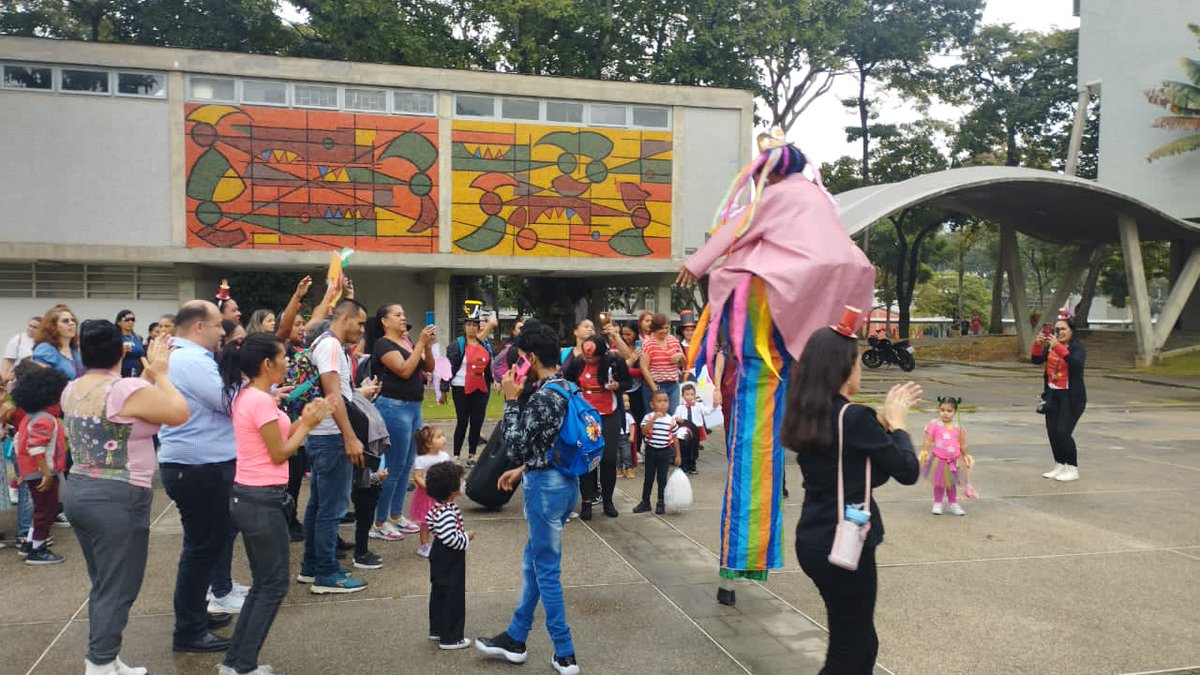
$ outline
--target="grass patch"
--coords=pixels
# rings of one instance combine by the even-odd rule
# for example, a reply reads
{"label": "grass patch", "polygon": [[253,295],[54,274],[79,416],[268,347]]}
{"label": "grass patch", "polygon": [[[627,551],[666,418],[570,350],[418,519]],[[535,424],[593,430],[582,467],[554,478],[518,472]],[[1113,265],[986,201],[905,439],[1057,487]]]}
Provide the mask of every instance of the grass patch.
{"label": "grass patch", "polygon": [[1016,336],[1004,335],[1006,336],[990,336],[970,337],[948,340],[936,344],[922,345],[918,342],[912,343],[916,347],[914,356],[918,359],[958,361],[977,363],[990,362],[1001,362],[1016,363],[1025,362],[1018,356],[1018,344]]}
{"label": "grass patch", "polygon": [[[427,392],[423,401],[422,412],[424,421],[439,421],[456,420],[456,414],[451,395],[447,392],[446,403],[442,405],[438,404],[432,392]],[[490,393],[486,414],[486,419],[498,419],[502,416],[504,404],[503,394],[496,388]]]}
{"label": "grass patch", "polygon": [[1149,374],[1175,376],[1200,377],[1200,350],[1186,354],[1166,359],[1159,365],[1137,371]]}

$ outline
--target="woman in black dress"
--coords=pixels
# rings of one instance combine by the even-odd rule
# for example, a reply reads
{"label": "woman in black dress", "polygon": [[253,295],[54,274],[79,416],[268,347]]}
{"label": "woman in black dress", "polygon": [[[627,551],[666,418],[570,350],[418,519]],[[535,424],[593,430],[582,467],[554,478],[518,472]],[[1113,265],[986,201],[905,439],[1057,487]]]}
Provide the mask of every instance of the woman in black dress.
{"label": "woman in black dress", "polygon": [[883,541],[884,527],[874,499],[869,505],[870,525],[857,570],[851,571],[832,565],[828,560],[837,524],[844,516],[837,512],[838,419],[845,406],[843,455],[845,504],[857,504],[864,500],[866,462],[871,461],[871,486],[879,486],[891,478],[909,486],[918,480],[919,464],[906,429],[907,410],[921,398],[921,387],[911,382],[893,387],[879,411],[850,401],[860,388],[861,369],[856,338],[850,328],[841,326],[845,331],[821,328],[809,339],[789,383],[787,413],[782,427],[785,446],[798,453],[805,493],[801,517],[796,529],[796,551],[802,569],[814,581],[826,605],[830,635],[826,661],[822,674],[871,674],[879,646],[873,623],[877,586],[875,548]]}

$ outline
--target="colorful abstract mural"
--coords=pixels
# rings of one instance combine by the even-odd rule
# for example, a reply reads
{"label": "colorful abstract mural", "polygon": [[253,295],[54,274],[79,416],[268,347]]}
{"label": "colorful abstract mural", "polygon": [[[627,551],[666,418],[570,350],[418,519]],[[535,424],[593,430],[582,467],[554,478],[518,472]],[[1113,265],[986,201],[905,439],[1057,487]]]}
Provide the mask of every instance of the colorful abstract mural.
{"label": "colorful abstract mural", "polygon": [[191,247],[274,249],[336,249],[348,246],[361,251],[428,253],[438,251],[437,120],[429,118],[222,105],[190,105],[186,107],[187,245]]}
{"label": "colorful abstract mural", "polygon": [[454,253],[572,257],[670,257],[672,189],[672,136],[671,132],[568,127],[455,120],[452,130],[452,236]]}

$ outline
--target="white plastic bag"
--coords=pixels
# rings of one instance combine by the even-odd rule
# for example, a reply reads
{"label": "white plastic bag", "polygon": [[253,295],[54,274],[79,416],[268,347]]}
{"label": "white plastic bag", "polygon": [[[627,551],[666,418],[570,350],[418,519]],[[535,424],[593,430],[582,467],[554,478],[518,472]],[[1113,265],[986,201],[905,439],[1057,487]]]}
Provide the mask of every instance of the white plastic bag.
{"label": "white plastic bag", "polygon": [[676,468],[671,474],[666,485],[664,498],[665,510],[670,513],[678,513],[692,505],[693,499],[692,490],[686,473],[681,468]]}

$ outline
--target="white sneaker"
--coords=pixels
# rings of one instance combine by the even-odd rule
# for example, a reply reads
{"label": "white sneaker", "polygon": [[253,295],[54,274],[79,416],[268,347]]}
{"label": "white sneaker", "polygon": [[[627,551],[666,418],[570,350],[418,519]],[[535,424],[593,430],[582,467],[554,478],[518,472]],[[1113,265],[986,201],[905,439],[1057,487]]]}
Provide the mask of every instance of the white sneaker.
{"label": "white sneaker", "polygon": [[391,523],[386,522],[381,525],[373,525],[369,533],[369,538],[378,539],[388,541],[400,541],[405,539],[405,535],[394,527]]}
{"label": "white sneaker", "polygon": [[966,514],[965,510],[957,503],[950,503],[948,509],[950,514],[957,516],[965,516]]}
{"label": "white sneaker", "polygon": [[101,665],[97,665],[85,658],[85,675],[116,675],[118,672],[115,660],[107,664]]}
{"label": "white sneaker", "polygon": [[231,580],[231,586],[232,584],[231,592],[236,593],[244,597],[249,593],[251,587],[243,585]]}
{"label": "white sneaker", "polygon": [[208,602],[207,611],[210,614],[239,614],[243,606],[246,597],[234,591],[232,591],[223,597],[215,597]]}
{"label": "white sneaker", "polygon": [[466,637],[455,643],[449,644],[439,643],[439,648],[443,650],[457,650],[470,647],[473,643],[472,639]]}
{"label": "white sneaker", "polygon": [[118,656],[113,663],[116,667],[116,671],[117,675],[148,675],[148,669],[144,667],[131,667],[121,661]]}
{"label": "white sneaker", "polygon": [[416,550],[416,554],[422,557],[428,558],[430,554],[432,543],[427,543],[425,544],[421,544]]}
{"label": "white sneaker", "polygon": [[1051,470],[1042,474],[1042,478],[1053,479],[1058,477],[1066,466],[1065,464],[1056,464],[1054,468]]}
{"label": "white sneaker", "polygon": [[393,528],[404,534],[416,534],[420,532],[420,527],[414,523],[406,516],[402,516],[396,520],[390,520],[389,523]]}
{"label": "white sneaker", "polygon": [[[260,665],[256,667],[256,669],[245,675],[277,675],[277,674],[270,665]],[[217,665],[218,675],[238,675],[237,671],[233,668],[227,666],[222,663]]]}
{"label": "white sneaker", "polygon": [[1064,467],[1063,471],[1055,477],[1055,480],[1062,482],[1074,481],[1080,478],[1077,466],[1067,465],[1063,465]]}
{"label": "white sneaker", "polygon": [[943,515],[943,506],[941,502],[933,504],[931,511],[933,515]]}
{"label": "white sneaker", "polygon": [[11,504],[15,505],[19,503],[19,488],[11,485],[8,488],[8,492],[9,500]]}

